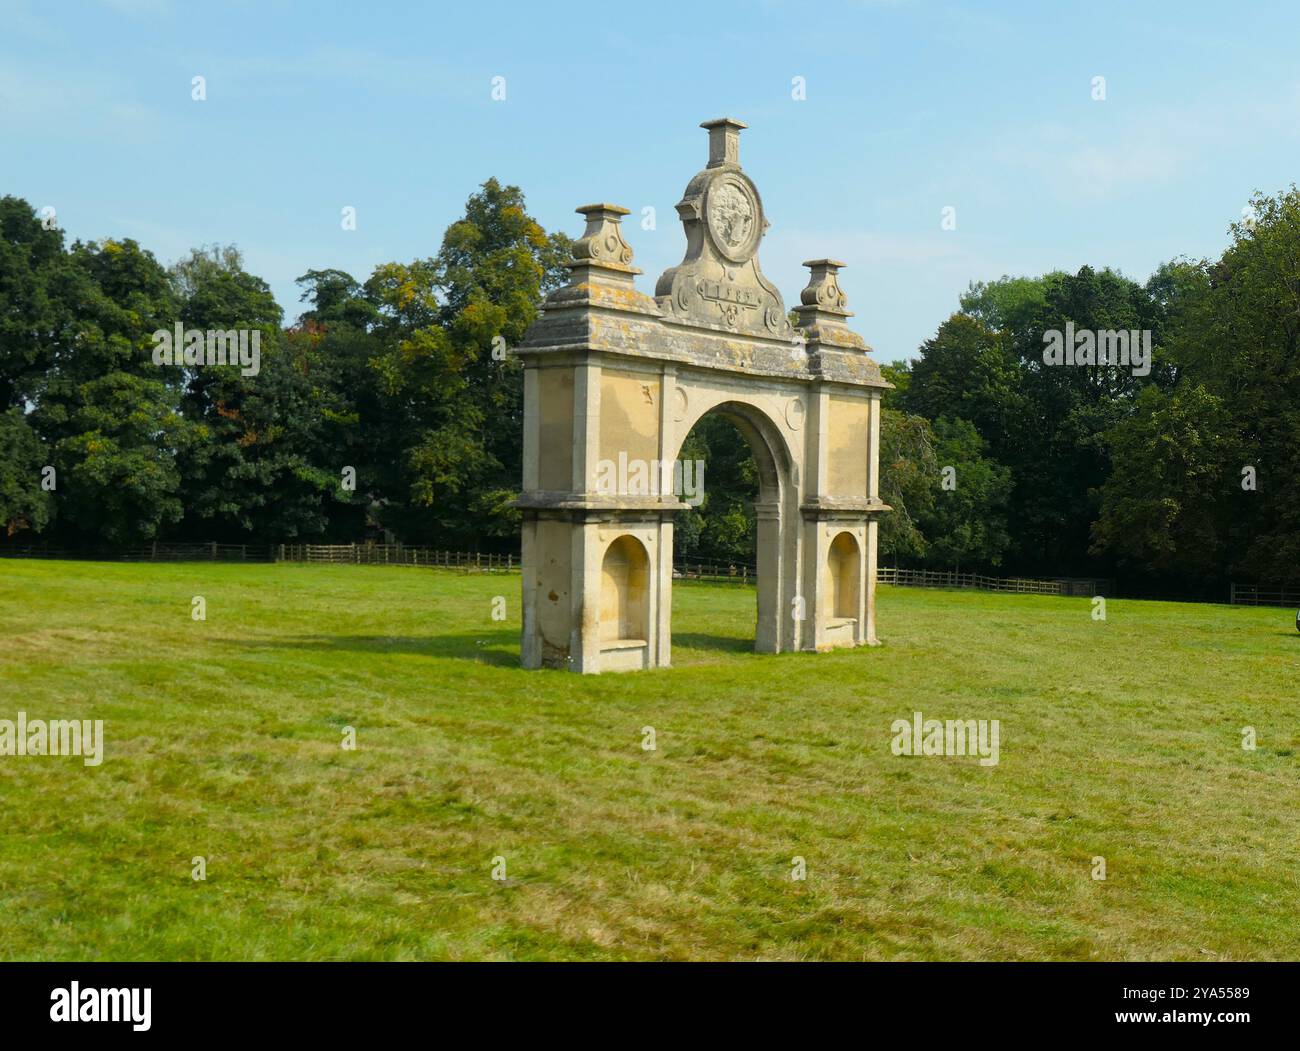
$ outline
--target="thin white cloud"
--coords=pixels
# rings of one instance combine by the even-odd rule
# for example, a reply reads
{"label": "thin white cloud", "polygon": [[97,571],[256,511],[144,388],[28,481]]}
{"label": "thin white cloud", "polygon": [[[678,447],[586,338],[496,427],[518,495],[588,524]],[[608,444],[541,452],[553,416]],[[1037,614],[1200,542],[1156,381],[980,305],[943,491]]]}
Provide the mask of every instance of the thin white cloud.
{"label": "thin white cloud", "polygon": [[10,64],[0,66],[0,130],[11,132],[42,132],[81,142],[89,138],[119,140],[133,142],[156,141],[163,131],[163,118],[159,112],[129,97],[129,92],[100,75],[83,72],[54,75],[45,70]]}
{"label": "thin white cloud", "polygon": [[984,169],[990,177],[1019,185],[1022,174],[1036,174],[1048,190],[1067,201],[1104,199],[1155,188],[1186,176],[1189,171],[1212,164],[1224,152],[1266,138],[1297,137],[1295,114],[1300,107],[1300,84],[1292,84],[1272,98],[1200,101],[1177,106],[1147,107],[1129,111],[1115,97],[1092,105],[1117,109],[1113,125],[1090,121],[1068,126],[1058,122],[1005,132],[994,139]]}

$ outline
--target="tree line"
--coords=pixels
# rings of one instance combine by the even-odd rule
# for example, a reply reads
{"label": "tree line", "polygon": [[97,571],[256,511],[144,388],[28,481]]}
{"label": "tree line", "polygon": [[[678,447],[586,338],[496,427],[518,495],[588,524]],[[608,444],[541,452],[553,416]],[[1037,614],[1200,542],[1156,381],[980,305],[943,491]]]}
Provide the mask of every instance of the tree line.
{"label": "tree line", "polygon": [[[264,280],[247,272],[235,247],[202,247],[167,269],[132,239],[65,245],[62,232],[39,220],[27,202],[11,196],[0,199],[0,522],[10,543],[48,540],[52,545],[92,549],[159,539],[247,542],[349,541],[388,534],[409,543],[505,550],[517,545],[518,518],[509,505],[521,478],[522,370],[517,359],[493,350],[520,341],[545,295],[567,278],[568,238],[547,232],[526,212],[522,192],[489,179],[473,197],[433,258],[378,266],[363,283],[340,270],[313,270],[299,278],[304,311],[289,327]],[[256,330],[261,336],[257,375],[232,365],[155,364],[153,333],[177,325],[196,330]]]}
{"label": "tree line", "polygon": [[[566,281],[570,242],[529,216],[521,190],[489,179],[470,199],[433,258],[378,266],[364,282],[333,268],[302,275],[302,314],[288,326],[265,281],[248,272],[236,248],[208,245],[166,268],[132,239],[72,243],[17,197],[0,198],[0,519],[7,541],[99,549],[163,538],[229,542],[345,542],[384,534],[411,544],[502,551],[517,547],[519,519],[511,505],[521,478],[522,368],[504,349],[519,343],[547,293]],[[1257,194],[1218,261],[1173,259],[1141,284],[1107,267],[974,283],[912,361],[883,367],[891,383],[882,420],[882,498],[895,509],[882,520],[881,553],[886,563],[1036,575],[1109,575],[1177,595],[1213,595],[1230,578],[1294,584],[1300,573],[1300,196],[1295,187],[1272,196]],[[681,453],[706,462],[704,505],[679,517],[678,553],[752,562],[755,469],[742,437],[725,420],[705,417]],[[184,328],[253,331],[260,335],[260,369],[154,361],[154,331]],[[1114,357],[1119,332],[1133,357]]]}
{"label": "tree line", "polygon": [[[1217,597],[1228,579],[1291,583],[1300,578],[1300,198],[1294,186],[1273,196],[1256,194],[1218,261],[1175,259],[1140,284],[1108,268],[974,284],[912,363],[885,369],[896,388],[888,397],[888,497],[902,510],[883,526],[891,555],[944,569],[961,557],[974,567],[1005,567],[1021,574],[1106,574],[1153,593]],[[1066,325],[1079,333],[1149,332],[1151,357],[1146,369],[1093,362],[1057,364],[1053,348]],[[956,465],[957,489],[949,493],[934,485],[934,466]]]}

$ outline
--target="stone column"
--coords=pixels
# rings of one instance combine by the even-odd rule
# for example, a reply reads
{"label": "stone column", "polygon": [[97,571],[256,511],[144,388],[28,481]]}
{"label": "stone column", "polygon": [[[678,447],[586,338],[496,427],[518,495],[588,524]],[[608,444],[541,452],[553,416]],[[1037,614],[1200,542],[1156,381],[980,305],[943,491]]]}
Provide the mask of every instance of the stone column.
{"label": "stone column", "polygon": [[[651,600],[654,629],[649,660],[650,666],[671,667],[671,630],[673,550],[674,532],[671,516],[660,514],[656,527],[657,542],[652,557],[650,586],[652,590]],[[659,433],[658,452],[661,468],[672,457],[678,455],[680,444],[672,414],[676,389],[676,366],[666,363],[661,370],[659,389]]]}

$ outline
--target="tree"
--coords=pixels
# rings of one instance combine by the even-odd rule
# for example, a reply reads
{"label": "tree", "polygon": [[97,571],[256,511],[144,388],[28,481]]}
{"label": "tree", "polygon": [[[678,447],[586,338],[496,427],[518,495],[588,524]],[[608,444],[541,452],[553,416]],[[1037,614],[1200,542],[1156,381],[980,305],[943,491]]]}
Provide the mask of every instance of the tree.
{"label": "tree", "polygon": [[[562,261],[571,255],[567,237],[547,233],[527,213],[522,191],[490,179],[467,201],[465,217],[449,227],[436,258],[378,267],[358,293],[374,310],[366,331],[371,340],[369,363],[374,401],[361,416],[368,441],[378,453],[376,515],[385,527],[402,536],[462,545],[513,544],[519,516],[510,505],[522,478],[522,367],[508,350],[519,343],[539,310],[544,295],[563,281]],[[324,308],[347,319],[347,284],[335,274],[316,278],[316,288],[335,295]]]}
{"label": "tree", "polygon": [[328,531],[334,506],[352,503],[352,495],[341,487],[343,467],[337,430],[349,423],[330,358],[315,353],[317,346],[309,339],[292,339],[280,330],[281,312],[265,282],[244,270],[242,257],[234,246],[213,246],[194,250],[169,271],[185,326],[207,331],[242,330],[258,336],[259,358],[252,366],[209,364],[184,369],[186,415],[200,427],[204,440],[190,445],[182,459],[187,531],[233,542],[244,540],[281,541],[323,537]]}
{"label": "tree", "polygon": [[1222,400],[1200,385],[1167,393],[1150,386],[1141,395],[1135,415],[1112,428],[1107,436],[1115,467],[1104,485],[1100,515],[1092,530],[1095,547],[1117,555],[1122,565],[1142,573],[1175,574],[1215,579],[1223,575],[1226,535],[1225,502],[1231,431]]}
{"label": "tree", "polygon": [[57,480],[55,526],[60,536],[75,545],[122,544],[156,538],[182,515],[176,454],[198,438],[195,428],[180,415],[180,391],[173,372],[152,363],[153,331],[173,326],[177,308],[167,276],[152,255],[130,240],[73,245],[60,294],[76,304],[75,319],[54,345],[46,371],[32,389],[30,422],[37,435],[52,448]]}
{"label": "tree", "polygon": [[43,468],[50,463],[46,450],[31,428],[22,410],[13,408],[0,413],[0,527],[8,539],[29,532],[40,532],[50,520],[53,503],[50,492],[42,487]]}
{"label": "tree", "polygon": [[939,481],[930,507],[922,512],[918,524],[928,543],[928,561],[938,566],[960,570],[962,566],[998,567],[1011,541],[1007,531],[1006,509],[1012,488],[1011,470],[985,457],[986,444],[972,424],[964,420],[941,417],[933,423],[935,461],[939,472]]}
{"label": "tree", "polygon": [[1013,435],[1019,421],[1029,408],[1020,392],[1023,370],[1011,351],[1009,338],[977,318],[958,313],[948,318],[933,337],[922,345],[919,358],[912,363],[910,380],[902,400],[905,410],[932,420],[944,415],[959,416],[972,422],[989,441],[1001,441]]}
{"label": "tree", "polygon": [[911,362],[900,362],[881,364],[882,377],[892,385],[892,389],[885,389],[882,394],[881,406],[891,409],[901,410],[906,401],[911,379]]}
{"label": "tree", "polygon": [[1148,284],[1166,330],[1163,355],[1170,365],[1161,385],[1167,396],[1145,395],[1131,426],[1116,425],[1107,435],[1117,466],[1102,488],[1102,513],[1093,537],[1097,549],[1166,573],[1245,577],[1286,584],[1300,578],[1300,407],[1300,194],[1294,187],[1269,197],[1258,193],[1251,200],[1253,216],[1231,226],[1232,242],[1216,263],[1176,261],[1161,269]]}
{"label": "tree", "polygon": [[47,229],[26,201],[12,196],[0,197],[0,412],[13,407],[23,407],[33,399],[62,342],[68,338],[76,300],[66,294],[75,282],[59,229]]}
{"label": "tree", "polygon": [[880,554],[893,560],[923,558],[928,549],[928,543],[918,524],[933,507],[938,472],[934,448],[935,438],[929,422],[922,417],[883,408],[881,420],[880,457],[880,497],[893,510],[881,518],[878,540]]}
{"label": "tree", "polygon": [[683,462],[699,460],[704,464],[703,500],[699,506],[679,512],[674,519],[674,550],[679,557],[750,564],[756,560],[756,520],[754,502],[758,494],[758,472],[751,448],[735,425],[722,415],[707,414],[695,424],[683,443],[679,456]]}
{"label": "tree", "polygon": [[1089,534],[1099,506],[1099,490],[1109,471],[1109,451],[1102,434],[1130,414],[1139,391],[1162,375],[1136,376],[1132,368],[1105,365],[1053,366],[1044,362],[1045,333],[1065,331],[1071,322],[1077,330],[1148,330],[1158,351],[1165,311],[1155,292],[1111,271],[1084,267],[1076,274],[1052,273],[1039,278],[1010,278],[974,286],[962,298],[963,312],[950,317],[922,347],[903,403],[909,411],[934,419],[949,415],[971,421],[987,445],[989,458],[1008,468],[1014,485],[1008,501],[1009,559],[1020,572],[1092,572],[1102,567],[1089,559]]}

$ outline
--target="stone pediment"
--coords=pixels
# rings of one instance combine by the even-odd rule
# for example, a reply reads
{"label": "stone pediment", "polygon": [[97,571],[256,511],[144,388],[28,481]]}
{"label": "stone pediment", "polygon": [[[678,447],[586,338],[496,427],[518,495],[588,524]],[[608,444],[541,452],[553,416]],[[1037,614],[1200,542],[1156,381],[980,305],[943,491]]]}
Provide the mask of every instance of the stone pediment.
{"label": "stone pediment", "polygon": [[794,337],[780,292],[761,274],[757,250],[768,226],[759,192],[739,164],[739,133],[746,125],[729,117],[701,124],[709,131],[709,164],[692,178],[677,208],[685,229],[688,245],[683,262],[660,275],[654,295],[666,319],[731,332],[789,339]]}

